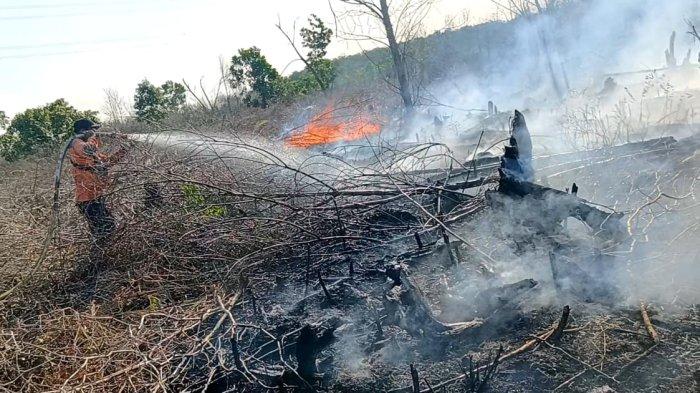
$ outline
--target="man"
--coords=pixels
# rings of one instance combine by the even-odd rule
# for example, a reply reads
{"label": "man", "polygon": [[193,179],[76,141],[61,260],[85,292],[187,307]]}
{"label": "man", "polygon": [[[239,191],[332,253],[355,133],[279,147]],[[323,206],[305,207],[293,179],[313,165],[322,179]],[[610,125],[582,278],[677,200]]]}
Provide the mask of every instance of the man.
{"label": "man", "polygon": [[77,207],[87,220],[91,231],[93,241],[97,242],[107,239],[115,229],[115,222],[106,205],[104,195],[110,184],[108,173],[110,167],[118,162],[126,154],[126,149],[123,147],[113,154],[108,154],[99,151],[101,144],[100,140],[95,136],[95,130],[101,126],[88,119],[80,119],[74,123],[75,137],[69,149],[68,155],[73,167],[72,172],[75,185],[75,198]]}

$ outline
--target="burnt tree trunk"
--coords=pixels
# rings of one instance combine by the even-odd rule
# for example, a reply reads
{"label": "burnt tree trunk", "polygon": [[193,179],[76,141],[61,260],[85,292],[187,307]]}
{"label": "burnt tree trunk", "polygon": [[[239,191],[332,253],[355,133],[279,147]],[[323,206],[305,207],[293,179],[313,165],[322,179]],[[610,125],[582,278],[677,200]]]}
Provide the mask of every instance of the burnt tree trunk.
{"label": "burnt tree trunk", "polygon": [[413,108],[413,102],[407,68],[405,59],[400,50],[398,42],[396,38],[394,28],[390,16],[387,0],[380,0],[381,20],[385,29],[386,35],[394,65],[394,68],[396,73],[399,86],[399,91],[405,108]]}
{"label": "burnt tree trunk", "polygon": [[[296,347],[297,373],[303,380],[312,385],[316,380],[316,376],[318,372],[316,362],[317,354],[332,343],[335,338],[334,336],[335,326],[322,330],[319,334],[315,328],[308,324],[301,329],[296,342]],[[293,377],[287,374],[285,379],[293,381]]]}

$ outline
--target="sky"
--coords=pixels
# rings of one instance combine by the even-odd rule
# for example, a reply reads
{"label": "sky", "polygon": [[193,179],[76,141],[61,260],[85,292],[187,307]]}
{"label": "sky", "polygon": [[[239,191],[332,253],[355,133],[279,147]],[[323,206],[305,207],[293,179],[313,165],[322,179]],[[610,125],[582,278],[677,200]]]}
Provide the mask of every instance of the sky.
{"label": "sky", "polygon": [[[43,0],[0,0],[0,109],[10,115],[63,97],[79,109],[101,110],[104,102],[104,89],[114,89],[130,100],[136,86],[145,77],[156,85],[168,80],[185,80],[196,85],[202,80],[203,86],[213,86],[219,78],[219,59],[228,60],[240,48],[258,46],[274,66],[287,73],[299,68],[300,64],[291,62],[296,56],[275,25],[279,21],[289,29],[296,23],[297,29],[305,23],[309,14],[316,13],[333,27],[333,16],[328,3],[337,4],[337,0]],[[425,27],[433,31],[444,27],[448,16],[462,16],[468,10],[470,24],[486,21],[494,14],[492,0],[436,0]],[[331,57],[359,52],[358,43],[336,40],[328,50]]]}

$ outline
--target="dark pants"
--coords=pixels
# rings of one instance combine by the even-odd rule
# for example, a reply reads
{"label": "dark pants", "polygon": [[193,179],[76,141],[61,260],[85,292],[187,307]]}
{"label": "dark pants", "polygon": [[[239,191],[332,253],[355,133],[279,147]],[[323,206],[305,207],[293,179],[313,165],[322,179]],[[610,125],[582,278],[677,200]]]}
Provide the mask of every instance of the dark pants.
{"label": "dark pants", "polygon": [[94,242],[105,239],[109,237],[115,228],[115,221],[111,214],[107,208],[104,198],[99,198],[94,200],[85,202],[78,203],[77,206],[88,222]]}

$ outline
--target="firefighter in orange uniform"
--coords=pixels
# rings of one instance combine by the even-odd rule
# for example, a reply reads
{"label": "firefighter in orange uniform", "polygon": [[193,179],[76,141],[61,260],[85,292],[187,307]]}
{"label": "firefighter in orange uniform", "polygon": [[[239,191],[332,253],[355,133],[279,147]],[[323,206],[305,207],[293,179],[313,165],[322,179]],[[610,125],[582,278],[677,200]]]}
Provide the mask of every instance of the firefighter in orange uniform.
{"label": "firefighter in orange uniform", "polygon": [[75,185],[75,198],[77,207],[87,220],[91,231],[93,241],[98,242],[108,239],[115,228],[115,220],[107,208],[104,196],[111,182],[109,176],[109,168],[118,162],[126,154],[126,149],[122,147],[112,155],[100,151],[101,143],[93,131],[101,126],[88,119],[80,119],[74,123],[75,137],[69,149],[68,156],[73,167],[72,172]]}

